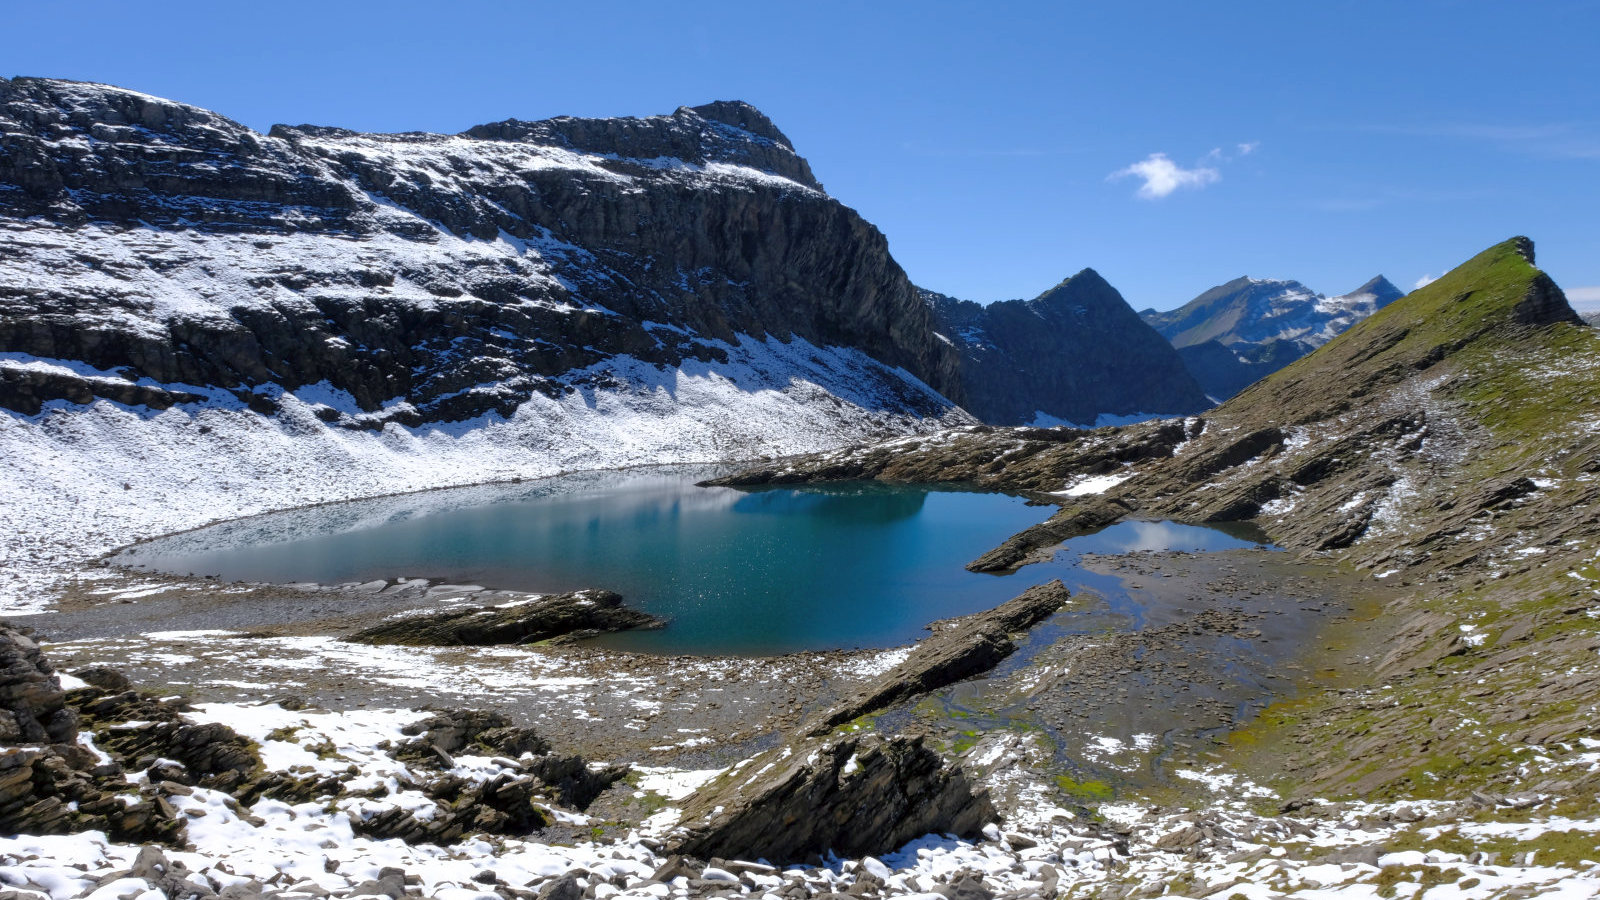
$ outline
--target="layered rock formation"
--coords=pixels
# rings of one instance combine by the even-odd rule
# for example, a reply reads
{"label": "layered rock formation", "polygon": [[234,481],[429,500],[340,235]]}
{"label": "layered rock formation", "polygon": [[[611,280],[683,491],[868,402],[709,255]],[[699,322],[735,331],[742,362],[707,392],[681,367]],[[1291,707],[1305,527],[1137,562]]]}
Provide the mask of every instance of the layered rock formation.
{"label": "layered rock formation", "polygon": [[807,740],[762,753],[697,791],[683,809],[679,829],[670,842],[675,852],[701,857],[760,858],[786,863],[826,852],[852,856],[883,853],[931,831],[971,836],[996,817],[986,793],[976,788],[961,769],[949,765],[918,738],[859,735]]}
{"label": "layered rock formation", "polygon": [[566,594],[530,597],[501,604],[450,609],[442,612],[405,615],[362,630],[347,639],[360,643],[423,646],[480,646],[535,643],[560,638],[574,638],[606,632],[663,626],[662,620],[645,613],[623,607],[621,595],[605,590],[586,590]]}
{"label": "layered rock formation", "polygon": [[1026,631],[1063,607],[1070,595],[1059,579],[1034,587],[994,609],[970,617],[967,621],[934,623],[932,636],[919,643],[905,660],[844,701],[814,717],[804,732],[817,737],[862,715],[957,682],[990,670],[1017,649],[1012,634]]}
{"label": "layered rock formation", "polygon": [[71,743],[77,735],[77,716],[67,705],[58,677],[29,633],[0,620],[0,744],[41,743]]}
{"label": "layered rock formation", "polygon": [[986,306],[923,290],[922,295],[938,319],[940,330],[961,353],[961,376],[965,407],[987,423],[1002,425],[1033,424],[1042,417],[1090,426],[1102,415],[1187,414],[1207,408],[1208,401],[1171,346],[1140,319],[1118,292],[1092,269],[1085,269],[1034,299],[995,302]]}
{"label": "layered rock formation", "polygon": [[1403,293],[1380,274],[1348,294],[1327,298],[1294,281],[1242,277],[1210,289],[1177,309],[1161,312],[1148,308],[1139,315],[1171,342],[1208,395],[1220,401],[1321,346],[1362,319],[1399,298]]}
{"label": "layered rock formation", "polygon": [[[276,126],[265,136],[209,111],[112,87],[30,78],[0,82],[0,293],[0,351],[55,361],[53,366],[0,363],[0,406],[33,415],[49,400],[107,399],[157,408],[221,396],[269,413],[280,394],[314,387],[324,421],[362,428],[508,415],[531,397],[606,386],[605,372],[590,372],[580,384],[558,376],[621,356],[653,365],[718,364],[745,335],[853,348],[958,398],[957,356],[934,335],[929,314],[874,227],[825,194],[785,137],[759,110],[723,101],[646,119],[505,121],[454,134],[363,135],[337,128]],[[934,413],[941,403],[910,383],[882,402]]]}

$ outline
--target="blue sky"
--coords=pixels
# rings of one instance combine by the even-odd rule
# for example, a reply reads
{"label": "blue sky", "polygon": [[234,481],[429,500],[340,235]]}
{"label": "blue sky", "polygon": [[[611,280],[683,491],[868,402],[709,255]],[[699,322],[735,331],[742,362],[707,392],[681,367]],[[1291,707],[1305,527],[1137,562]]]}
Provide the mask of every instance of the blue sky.
{"label": "blue sky", "polygon": [[764,109],[791,138],[832,194],[883,229],[899,262],[922,286],[981,301],[1035,295],[1086,265],[1103,273],[1137,307],[1168,308],[1239,274],[1296,278],[1325,293],[1346,292],[1381,271],[1404,289],[1515,233],[1535,238],[1541,266],[1581,302],[1600,309],[1600,5],[1594,2],[1046,3],[735,3],[335,2],[216,3],[3,2],[0,11],[10,33],[0,72],[104,81],[208,107],[263,131],[274,122],[333,124],[365,130],[457,131],[482,121],[562,115],[648,115],[715,99],[742,98]]}

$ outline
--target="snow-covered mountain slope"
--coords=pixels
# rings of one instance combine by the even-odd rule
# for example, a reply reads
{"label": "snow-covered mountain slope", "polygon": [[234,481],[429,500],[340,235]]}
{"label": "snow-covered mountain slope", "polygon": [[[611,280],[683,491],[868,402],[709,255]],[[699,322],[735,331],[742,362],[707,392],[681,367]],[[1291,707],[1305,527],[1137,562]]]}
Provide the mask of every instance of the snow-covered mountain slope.
{"label": "snow-covered mountain slope", "polygon": [[651,118],[493,123],[456,135],[371,135],[308,125],[261,134],[202,109],[104,85],[21,78],[0,82],[0,558],[0,611],[32,604],[48,570],[139,536],[273,507],[474,481],[643,462],[749,458],[970,421],[945,395],[959,394],[958,360],[876,229],[825,193],[784,136],[758,110],[724,101]]}
{"label": "snow-covered mountain slope", "polygon": [[1350,293],[1327,297],[1291,280],[1239,278],[1210,289],[1177,309],[1161,312],[1146,308],[1139,315],[1175,346],[1207,394],[1220,402],[1258,379],[1313,351],[1366,317],[1404,294],[1380,274]]}
{"label": "snow-covered mountain slope", "polygon": [[1071,423],[1090,425],[1112,417],[1193,413],[1210,405],[1172,347],[1134,312],[1117,290],[1092,269],[1085,269],[1032,300],[1011,300],[982,305],[925,290],[921,293],[938,320],[941,331],[961,353],[964,407],[988,423],[1001,425]]}

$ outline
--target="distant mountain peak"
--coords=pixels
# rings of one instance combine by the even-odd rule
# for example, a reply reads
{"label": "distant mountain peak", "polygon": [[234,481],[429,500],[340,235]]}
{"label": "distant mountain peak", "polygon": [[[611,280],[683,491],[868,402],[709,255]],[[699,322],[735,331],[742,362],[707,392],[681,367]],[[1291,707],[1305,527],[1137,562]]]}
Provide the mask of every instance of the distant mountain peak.
{"label": "distant mountain peak", "polygon": [[1162,312],[1147,310],[1139,315],[1172,342],[1210,397],[1227,397],[1253,381],[1324,344],[1356,323],[1404,295],[1401,291],[1380,274],[1348,294],[1327,297],[1294,280],[1243,276],[1209,289],[1178,309]]}
{"label": "distant mountain peak", "polygon": [[1032,308],[1046,308],[1063,304],[1089,304],[1098,306],[1125,307],[1127,302],[1114,287],[1092,268],[1085,268],[1026,303]]}
{"label": "distant mountain peak", "polygon": [[1031,300],[1003,300],[985,306],[924,290],[920,293],[938,318],[940,331],[963,356],[964,407],[990,424],[1032,424],[1039,416],[1089,425],[1104,415],[1183,414],[1201,411],[1210,404],[1170,344],[1140,319],[1119,292],[1092,268],[1085,268]]}
{"label": "distant mountain peak", "polygon": [[1351,293],[1374,293],[1400,290],[1381,273],[1367,281]]}

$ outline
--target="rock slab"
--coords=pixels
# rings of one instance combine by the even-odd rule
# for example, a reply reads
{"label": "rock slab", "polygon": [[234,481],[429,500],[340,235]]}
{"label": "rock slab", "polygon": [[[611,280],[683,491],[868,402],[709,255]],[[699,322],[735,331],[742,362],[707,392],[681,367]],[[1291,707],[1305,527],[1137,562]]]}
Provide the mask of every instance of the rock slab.
{"label": "rock slab", "polygon": [[1017,649],[1010,635],[1031,627],[1059,609],[1069,598],[1069,592],[1059,580],[1036,586],[996,608],[956,622],[935,624],[935,634],[918,645],[906,660],[846,700],[819,715],[805,730],[816,737],[871,711],[988,671]]}
{"label": "rock slab", "polygon": [[423,615],[411,615],[387,621],[349,636],[346,640],[371,644],[396,644],[416,646],[483,646],[533,643],[552,639],[639,628],[659,627],[665,623],[651,615],[622,607],[622,596],[606,590],[586,590],[492,606],[472,606]]}
{"label": "rock slab", "polygon": [[670,851],[699,858],[764,859],[777,863],[802,860],[811,854],[830,852],[853,857],[886,852],[926,833],[974,834],[998,816],[986,791],[977,788],[960,768],[949,765],[919,738],[850,735],[821,739],[810,739],[765,752],[707,785],[691,797],[670,840]]}

